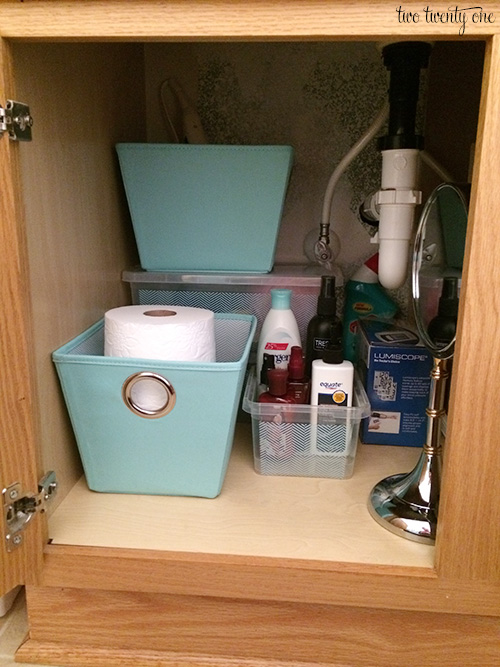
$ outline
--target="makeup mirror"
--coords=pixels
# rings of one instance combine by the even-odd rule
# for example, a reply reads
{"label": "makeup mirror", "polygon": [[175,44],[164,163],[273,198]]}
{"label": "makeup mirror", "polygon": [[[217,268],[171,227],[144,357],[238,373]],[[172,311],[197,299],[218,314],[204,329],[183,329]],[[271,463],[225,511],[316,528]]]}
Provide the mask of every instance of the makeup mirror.
{"label": "makeup mirror", "polygon": [[468,189],[444,182],[432,192],[423,209],[419,222],[415,239],[412,264],[412,296],[415,319],[421,339],[433,358],[427,418],[427,435],[418,463],[411,472],[391,476],[378,483],[371,492],[368,507],[373,518],[388,530],[408,539],[429,544],[434,544],[437,526],[441,473],[442,436],[441,421],[446,413],[447,383],[456,338],[455,334],[468,213]]}
{"label": "makeup mirror", "polygon": [[466,233],[468,210],[468,189],[453,184],[445,183],[438,186],[429,197],[422,212],[415,239],[412,266],[412,290],[414,315],[419,334],[424,344],[433,356],[440,359],[448,359],[453,356],[455,340],[453,328],[448,325],[457,315]]}

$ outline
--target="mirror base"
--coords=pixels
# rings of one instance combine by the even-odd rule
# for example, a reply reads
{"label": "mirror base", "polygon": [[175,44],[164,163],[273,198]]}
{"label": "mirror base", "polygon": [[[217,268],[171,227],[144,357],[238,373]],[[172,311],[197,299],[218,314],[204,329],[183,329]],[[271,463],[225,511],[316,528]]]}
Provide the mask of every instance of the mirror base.
{"label": "mirror base", "polygon": [[430,545],[434,545],[437,525],[437,503],[423,499],[420,493],[421,484],[426,475],[424,471],[430,472],[428,455],[424,450],[419,460],[413,471],[388,477],[379,482],[372,490],[369,498],[368,507],[371,516],[381,525],[388,530],[407,539]]}

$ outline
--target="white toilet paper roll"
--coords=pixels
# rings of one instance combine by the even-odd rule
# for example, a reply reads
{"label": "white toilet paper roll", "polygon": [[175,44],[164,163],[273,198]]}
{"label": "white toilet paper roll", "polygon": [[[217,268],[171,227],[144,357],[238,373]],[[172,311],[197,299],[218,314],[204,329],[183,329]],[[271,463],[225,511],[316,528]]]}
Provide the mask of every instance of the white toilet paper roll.
{"label": "white toilet paper roll", "polygon": [[105,356],[153,359],[168,361],[188,361],[211,362],[216,361],[214,314],[211,310],[181,306],[147,306],[135,305],[116,308],[106,312],[104,318]]}

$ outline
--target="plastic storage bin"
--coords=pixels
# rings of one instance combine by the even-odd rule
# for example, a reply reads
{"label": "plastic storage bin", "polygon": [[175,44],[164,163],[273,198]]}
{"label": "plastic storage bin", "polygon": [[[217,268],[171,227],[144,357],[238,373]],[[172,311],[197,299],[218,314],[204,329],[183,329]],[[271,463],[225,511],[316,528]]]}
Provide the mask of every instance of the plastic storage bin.
{"label": "plastic storage bin", "polygon": [[[216,361],[211,363],[187,362],[166,362],[154,360],[104,357],[104,325],[101,321],[53,353],[54,359],[75,434],[89,488],[101,492],[216,497],[221,490],[231,450],[238,407],[244,380],[248,357],[256,323],[255,316],[218,314],[215,319]],[[129,398],[134,385],[139,387],[141,382],[151,382],[165,389],[165,410],[149,414],[136,410],[137,402]]]}
{"label": "plastic storage bin", "polygon": [[[305,344],[308,323],[316,313],[318,296],[321,284],[321,275],[307,272],[304,267],[283,265],[274,267],[272,272],[266,274],[222,273],[201,273],[149,272],[135,268],[122,272],[122,280],[130,285],[132,303],[140,305],[175,305],[207,308],[215,312],[252,314],[257,317],[256,337],[258,336],[263,322],[271,306],[271,288],[288,288],[292,290],[292,298],[291,305],[297,321],[302,339]],[[343,288],[341,284],[336,290],[340,313],[342,312],[343,296]]]}
{"label": "plastic storage bin", "polygon": [[355,375],[353,407],[335,407],[285,404],[257,403],[257,383],[253,371],[248,377],[243,400],[243,409],[251,414],[254,458],[254,465],[257,472],[264,475],[319,477],[345,479],[351,477],[353,473],[361,420],[369,416],[371,412],[368,398],[359,378]]}
{"label": "plastic storage bin", "polygon": [[120,144],[116,147],[142,268],[149,270],[171,270],[268,272],[272,269],[284,201],[292,163],[293,149],[289,146],[251,146],[160,144]]}

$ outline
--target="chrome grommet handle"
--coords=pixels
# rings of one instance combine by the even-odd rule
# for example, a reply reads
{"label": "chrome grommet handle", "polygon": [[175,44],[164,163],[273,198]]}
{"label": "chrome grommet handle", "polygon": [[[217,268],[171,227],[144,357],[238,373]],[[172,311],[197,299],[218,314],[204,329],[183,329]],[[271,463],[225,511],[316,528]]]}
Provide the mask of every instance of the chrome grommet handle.
{"label": "chrome grommet handle", "polygon": [[[176,393],[172,384],[166,378],[156,373],[147,371],[143,371],[134,374],[128,377],[123,384],[122,389],[122,397],[125,404],[134,414],[144,418],[153,419],[165,416],[174,408],[176,401]],[[133,397],[133,389],[138,383],[146,381],[145,380],[154,382],[159,384],[165,393],[165,400],[164,404],[157,408],[150,409],[140,405],[137,401],[137,397]]]}

